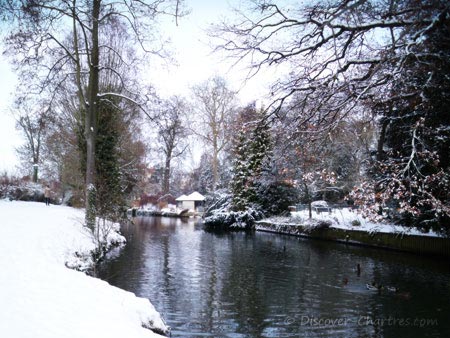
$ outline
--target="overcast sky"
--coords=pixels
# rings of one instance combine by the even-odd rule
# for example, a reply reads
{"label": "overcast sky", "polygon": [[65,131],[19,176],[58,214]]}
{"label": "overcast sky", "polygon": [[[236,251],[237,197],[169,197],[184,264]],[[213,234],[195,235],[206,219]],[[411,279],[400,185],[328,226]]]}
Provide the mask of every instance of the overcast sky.
{"label": "overcast sky", "polygon": [[[205,80],[214,75],[220,75],[226,78],[234,90],[239,90],[239,97],[244,104],[261,97],[266,91],[265,79],[269,77],[263,75],[249,81],[244,81],[246,73],[243,66],[235,67],[230,70],[231,61],[224,61],[224,57],[217,54],[212,54],[208,39],[205,30],[212,22],[216,22],[222,17],[231,15],[230,4],[237,4],[239,0],[226,1],[196,0],[187,0],[186,2],[191,11],[189,15],[181,19],[177,27],[173,22],[166,22],[160,30],[170,37],[173,43],[171,49],[177,61],[177,66],[173,65],[165,67],[158,66],[149,70],[149,77],[161,95],[167,96],[176,94],[189,95],[189,88]],[[20,135],[15,129],[15,123],[9,112],[16,80],[7,61],[4,56],[0,53],[0,172],[7,171],[13,174],[18,161],[14,150],[22,141]]]}

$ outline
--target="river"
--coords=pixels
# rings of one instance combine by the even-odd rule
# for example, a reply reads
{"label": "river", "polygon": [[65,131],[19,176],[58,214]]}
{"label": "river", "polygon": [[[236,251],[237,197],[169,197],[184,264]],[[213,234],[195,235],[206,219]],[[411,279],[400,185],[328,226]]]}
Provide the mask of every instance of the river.
{"label": "river", "polygon": [[[416,255],[267,233],[213,233],[204,231],[201,223],[177,218],[138,217],[123,226],[122,231],[128,242],[126,246],[113,252],[98,268],[98,276],[114,285],[149,299],[172,328],[172,337],[355,337],[450,337],[450,266],[447,261]],[[367,290],[366,284],[374,281],[386,287],[379,291]],[[388,286],[399,288],[397,292],[387,290]],[[358,263],[362,267],[359,274],[356,268]]]}

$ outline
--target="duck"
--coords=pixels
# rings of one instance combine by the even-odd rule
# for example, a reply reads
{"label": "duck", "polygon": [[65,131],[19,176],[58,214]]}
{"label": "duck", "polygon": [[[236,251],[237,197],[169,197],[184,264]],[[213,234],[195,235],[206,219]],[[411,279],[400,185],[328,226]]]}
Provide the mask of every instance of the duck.
{"label": "duck", "polygon": [[375,286],[367,283],[366,286],[367,290],[374,291],[378,291],[378,287]]}
{"label": "duck", "polygon": [[361,267],[359,263],[358,263],[355,270],[356,270],[357,276],[360,276],[361,272]]}
{"label": "duck", "polygon": [[395,295],[401,299],[405,300],[409,300],[411,297],[411,296],[410,292],[396,292],[396,294]]}
{"label": "duck", "polygon": [[383,286],[382,285],[375,282],[370,283],[372,284],[366,284],[366,286],[367,290],[374,291],[379,291],[383,289]]}
{"label": "duck", "polygon": [[391,292],[397,292],[399,291],[397,287],[393,286],[387,286],[386,289]]}

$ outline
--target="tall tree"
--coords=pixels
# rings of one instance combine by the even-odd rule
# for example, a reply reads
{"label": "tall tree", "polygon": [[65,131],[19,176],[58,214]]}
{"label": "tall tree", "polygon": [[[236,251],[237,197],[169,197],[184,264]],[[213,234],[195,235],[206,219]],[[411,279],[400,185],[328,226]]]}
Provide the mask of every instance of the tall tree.
{"label": "tall tree", "polygon": [[[85,179],[86,197],[86,224],[89,228],[94,229],[96,215],[95,206],[96,201],[95,192],[95,150],[99,101],[124,94],[100,91],[100,81],[106,69],[101,61],[104,51],[116,52],[109,44],[101,44],[103,34],[111,34],[113,27],[119,23],[131,34],[131,38],[145,51],[150,51],[148,39],[152,36],[154,19],[161,14],[179,15],[180,4],[181,0],[151,1],[110,1],[104,0],[80,1],[48,0],[50,1],[6,0],[1,2],[1,11],[8,12],[17,25],[13,27],[7,39],[8,46],[11,53],[16,56],[16,66],[21,69],[22,84],[27,92],[40,94],[46,90],[51,97],[61,89],[67,81],[71,82],[78,98],[79,110],[85,115],[86,169]],[[110,26],[111,30],[103,29]],[[27,82],[32,85],[25,86]]]}
{"label": "tall tree", "polygon": [[52,123],[51,113],[49,107],[42,103],[38,103],[41,108],[32,108],[23,102],[18,109],[19,113],[15,113],[16,119],[16,126],[25,135],[25,143],[17,149],[17,151],[28,169],[32,165],[32,172],[33,182],[37,182],[39,167],[42,163],[42,150],[44,147],[45,137],[50,124]]}
{"label": "tall tree", "polygon": [[202,194],[206,194],[212,191],[212,180],[211,160],[209,152],[203,152],[200,158],[199,164],[191,173],[189,182],[190,190],[198,191]]}
{"label": "tall tree", "polygon": [[257,111],[254,106],[249,106],[242,111],[241,116],[243,123],[241,126],[239,135],[234,147],[235,159],[233,169],[233,177],[230,184],[233,197],[232,205],[235,210],[242,211],[254,204],[258,203],[257,189],[258,181],[262,176],[263,170],[271,156],[272,145],[270,132],[270,128],[264,115],[263,112]]}
{"label": "tall tree", "polygon": [[235,109],[235,93],[228,88],[226,81],[222,78],[216,76],[201,84],[194,87],[194,94],[199,103],[198,105],[197,114],[199,121],[195,131],[212,151],[211,158],[212,175],[213,175],[212,188],[214,191],[218,187],[219,179],[219,169],[220,157],[224,151],[230,144],[231,140],[229,133],[233,120]]}
{"label": "tall tree", "polygon": [[185,154],[188,144],[185,139],[188,135],[188,130],[186,126],[187,118],[190,109],[186,101],[180,97],[174,96],[167,100],[163,100],[160,105],[158,117],[155,121],[158,128],[159,150],[164,154],[164,166],[162,188],[163,194],[170,194],[170,184],[172,161],[177,158]]}

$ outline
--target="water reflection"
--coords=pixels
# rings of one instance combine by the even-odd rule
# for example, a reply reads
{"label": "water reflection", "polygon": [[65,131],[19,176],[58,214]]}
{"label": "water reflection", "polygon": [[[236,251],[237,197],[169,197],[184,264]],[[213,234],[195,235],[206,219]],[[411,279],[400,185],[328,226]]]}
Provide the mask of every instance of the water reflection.
{"label": "water reflection", "polygon": [[[110,259],[100,269],[101,277],[118,286],[150,299],[172,328],[172,337],[428,337],[450,337],[450,329],[447,318],[450,313],[450,271],[447,263],[405,254],[342,245],[263,233],[248,234],[244,233],[208,233],[191,220],[143,217],[122,228],[129,242],[117,256]],[[372,281],[400,287],[403,293],[368,291],[364,285]],[[419,327],[421,323],[413,320],[437,320]],[[360,276],[355,269],[358,262],[361,266]]]}

